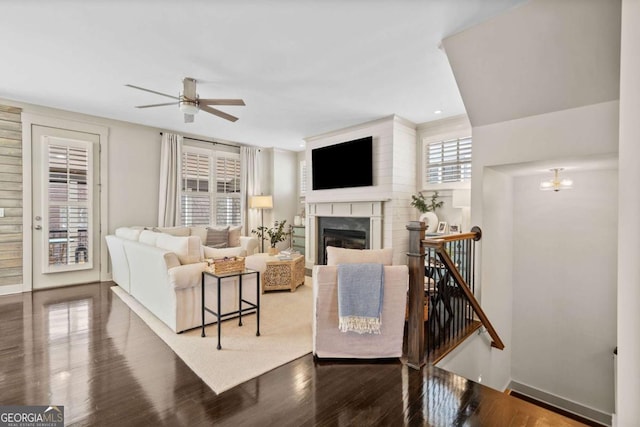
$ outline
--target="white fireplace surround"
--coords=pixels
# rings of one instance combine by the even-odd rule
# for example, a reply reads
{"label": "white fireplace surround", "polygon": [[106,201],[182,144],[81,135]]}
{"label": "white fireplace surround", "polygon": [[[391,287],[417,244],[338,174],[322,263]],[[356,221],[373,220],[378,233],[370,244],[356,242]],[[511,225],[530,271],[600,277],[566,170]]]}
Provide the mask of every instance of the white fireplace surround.
{"label": "white fireplace surround", "polygon": [[310,203],[307,206],[307,231],[306,258],[307,265],[311,266],[316,263],[317,255],[318,218],[323,217],[350,217],[369,218],[370,224],[370,239],[369,244],[371,249],[382,249],[383,225],[383,201],[360,201],[358,202],[332,202]]}

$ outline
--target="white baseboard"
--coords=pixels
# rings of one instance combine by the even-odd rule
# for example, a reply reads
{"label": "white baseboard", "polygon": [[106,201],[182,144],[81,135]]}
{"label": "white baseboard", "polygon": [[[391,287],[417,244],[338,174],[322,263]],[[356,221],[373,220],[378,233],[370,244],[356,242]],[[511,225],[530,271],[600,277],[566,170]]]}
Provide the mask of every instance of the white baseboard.
{"label": "white baseboard", "polygon": [[17,285],[10,285],[0,286],[0,295],[7,295],[11,294],[22,293],[23,291],[23,287],[22,283]]}
{"label": "white baseboard", "polygon": [[599,423],[610,426],[612,425],[612,415],[561,397],[535,388],[515,381],[511,381],[508,387],[512,390],[535,399],[580,416]]}

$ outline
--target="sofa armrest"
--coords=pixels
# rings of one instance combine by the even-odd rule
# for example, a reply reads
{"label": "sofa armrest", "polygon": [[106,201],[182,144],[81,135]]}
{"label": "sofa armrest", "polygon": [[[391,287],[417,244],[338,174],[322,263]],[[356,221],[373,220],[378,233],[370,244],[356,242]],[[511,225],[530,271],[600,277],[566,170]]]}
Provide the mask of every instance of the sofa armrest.
{"label": "sofa armrest", "polygon": [[240,239],[241,247],[245,250],[246,254],[247,255],[251,255],[257,252],[259,244],[259,241],[257,237],[249,236],[241,236]]}
{"label": "sofa armrest", "polygon": [[207,265],[204,261],[200,263],[196,263],[177,266],[168,270],[169,280],[170,285],[175,289],[184,289],[192,287],[201,286],[202,272]]}

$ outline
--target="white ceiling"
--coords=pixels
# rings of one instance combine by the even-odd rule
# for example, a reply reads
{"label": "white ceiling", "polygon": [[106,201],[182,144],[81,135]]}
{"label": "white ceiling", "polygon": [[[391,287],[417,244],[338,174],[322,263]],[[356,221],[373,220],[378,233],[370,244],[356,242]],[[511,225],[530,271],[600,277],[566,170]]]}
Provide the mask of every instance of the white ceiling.
{"label": "white ceiling", "polygon": [[447,38],[443,42],[471,122],[474,127],[619,99],[621,4],[619,0],[574,1],[535,0],[486,22]]}
{"label": "white ceiling", "polygon": [[[524,0],[465,0],[237,1],[119,1],[62,1],[0,0],[0,98],[40,105],[253,145],[300,150],[303,138],[394,114],[421,123],[464,113],[464,106],[444,51],[438,48],[442,39],[524,2]],[[175,95],[181,90],[181,80],[187,76],[198,79],[198,94],[204,98],[243,98],[248,105],[219,108],[240,118],[235,124],[200,111],[192,124],[184,124],[176,106],[138,110],[133,106],[170,101],[163,97],[125,87],[127,83]]]}

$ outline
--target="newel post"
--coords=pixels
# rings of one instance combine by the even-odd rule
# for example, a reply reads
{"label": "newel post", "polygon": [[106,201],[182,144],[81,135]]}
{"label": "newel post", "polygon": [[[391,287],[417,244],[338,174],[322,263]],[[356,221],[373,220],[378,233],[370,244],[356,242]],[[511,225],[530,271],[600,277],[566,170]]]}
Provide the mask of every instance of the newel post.
{"label": "newel post", "polygon": [[409,241],[409,251],[407,254],[408,259],[409,279],[408,308],[409,306],[408,319],[407,365],[411,367],[417,369],[424,365],[425,359],[424,314],[424,288],[425,262],[425,252],[422,242],[425,237],[426,226],[423,222],[415,221],[411,221],[406,227],[410,234]]}

